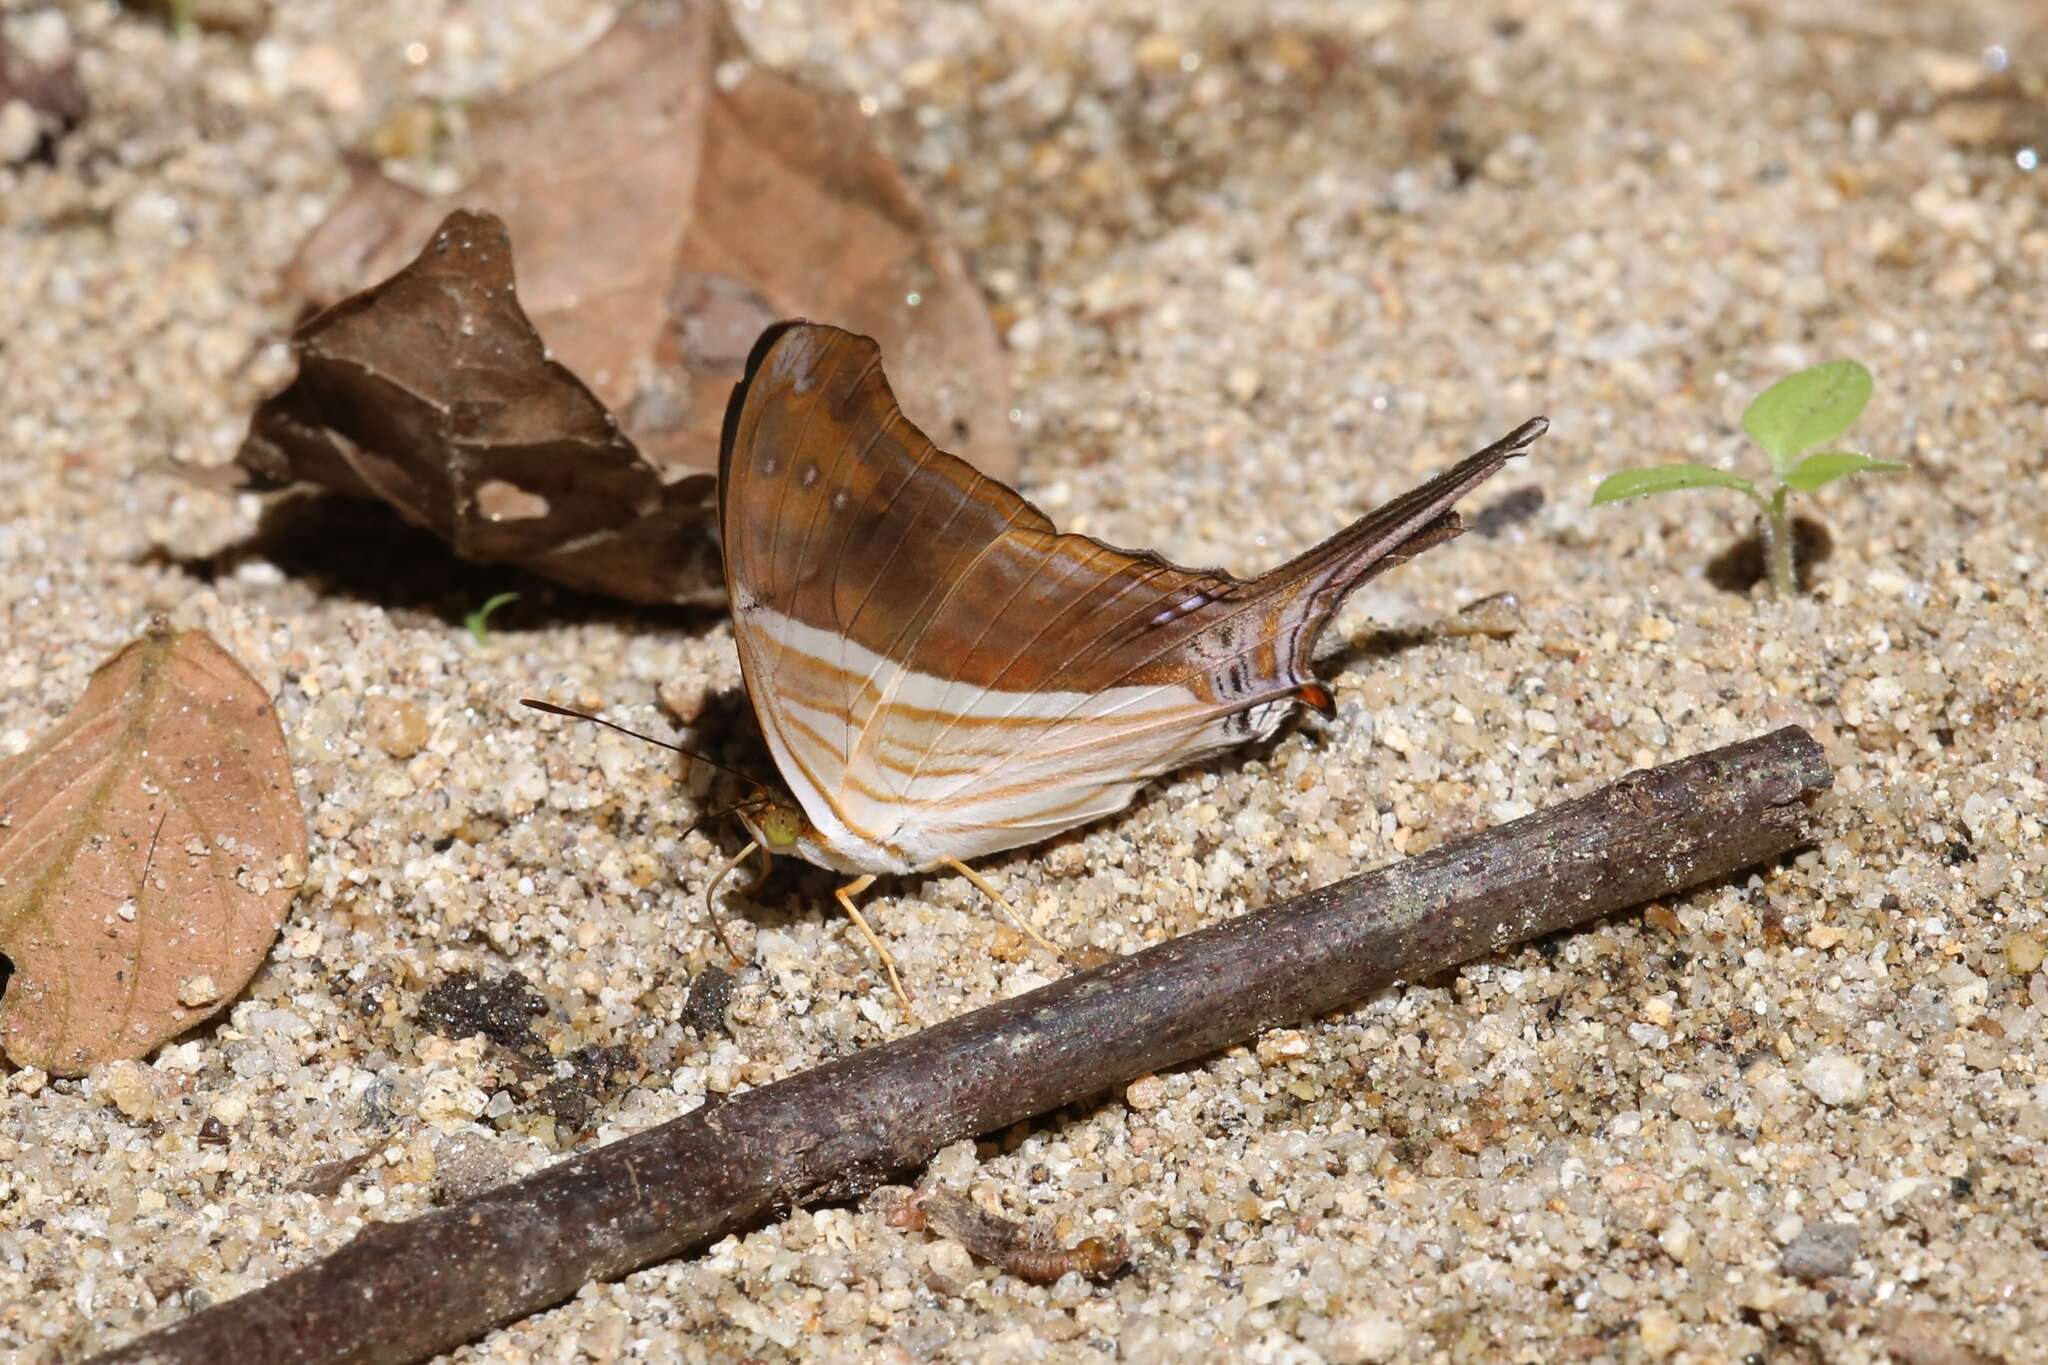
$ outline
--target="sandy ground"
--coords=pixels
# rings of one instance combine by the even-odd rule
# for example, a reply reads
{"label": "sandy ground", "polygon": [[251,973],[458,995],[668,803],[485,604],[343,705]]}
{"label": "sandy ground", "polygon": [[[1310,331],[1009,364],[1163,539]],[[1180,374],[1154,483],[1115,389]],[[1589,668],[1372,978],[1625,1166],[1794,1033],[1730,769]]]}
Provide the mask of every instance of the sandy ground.
{"label": "sandy ground", "polygon": [[[1338,718],[1160,786],[1127,815],[986,868],[1058,940],[1128,950],[1588,789],[1630,769],[1797,721],[1839,765],[1820,845],[1787,865],[1382,998],[939,1159],[929,1177],[1008,1212],[1131,1237],[1136,1264],[1114,1284],[1029,1287],[865,1206],[806,1214],[582,1296],[458,1353],[455,1359],[2042,1360],[2048,1325],[2048,1031],[2043,814],[2048,218],[2029,147],[2048,147],[2047,32],[2030,4],[1138,4],[767,3],[740,12],[761,51],[870,96],[877,125],[968,253],[1006,328],[1032,494],[1068,527],[1246,571],[1274,562],[1451,457],[1542,411],[1554,432],[1477,503],[1540,488],[1535,514],[1436,552],[1363,593],[1332,631]],[[815,876],[791,870],[733,912],[752,951],[721,1030],[699,979],[716,956],[700,897],[731,836],[683,832],[714,795],[678,789],[660,753],[518,711],[533,691],[667,729],[656,688],[728,753],[745,753],[730,632],[715,615],[622,610],[455,563],[384,518],[318,506],[285,516],[151,472],[230,457],[254,401],[288,371],[277,271],[346,181],[340,155],[408,101],[471,98],[546,69],[604,26],[604,7],[250,1],[262,31],[174,39],[147,15],[6,1],[8,32],[78,52],[93,111],[47,161],[0,168],[0,747],[17,752],[76,699],[91,668],[159,609],[210,627],[275,687],[314,833],[309,883],[269,961],[228,1016],[149,1058],[71,1081],[0,1067],[0,1357],[63,1360],[245,1291],[391,1220],[897,1032],[885,982]],[[1831,487],[1809,503],[1833,541],[1811,597],[1783,606],[1716,581],[1749,520],[1730,494],[1590,509],[1602,473],[1680,456],[1755,468],[1735,423],[1748,396],[1791,368],[1840,355],[1868,363],[1879,390],[1856,436],[1914,472]],[[949,1014],[1031,986],[1055,969],[1009,941],[963,880],[884,887],[870,908],[928,1011]],[[1507,589],[1519,595],[1519,631],[1501,640],[1439,630],[1463,604]],[[529,593],[479,649],[461,615],[508,585]],[[461,1033],[474,972],[496,1042]]]}

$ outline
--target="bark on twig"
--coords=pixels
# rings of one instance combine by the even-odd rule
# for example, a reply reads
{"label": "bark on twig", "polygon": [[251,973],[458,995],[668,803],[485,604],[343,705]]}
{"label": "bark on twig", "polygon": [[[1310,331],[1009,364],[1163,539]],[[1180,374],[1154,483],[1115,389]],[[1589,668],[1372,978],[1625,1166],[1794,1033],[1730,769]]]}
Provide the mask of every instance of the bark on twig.
{"label": "bark on twig", "polygon": [[374,1225],[328,1258],[101,1358],[164,1365],[414,1361],[568,1298],[580,1287],[683,1252],[792,1206],[859,1196],[958,1139],[988,1132],[1247,1039],[1262,1029],[1325,1013],[1400,981],[1428,977],[1469,959],[1771,860],[1807,838],[1807,799],[1832,784],[1824,753],[1804,730],[1794,727],[1627,777],[1593,794],[1146,951],[724,1101],[411,1222]]}

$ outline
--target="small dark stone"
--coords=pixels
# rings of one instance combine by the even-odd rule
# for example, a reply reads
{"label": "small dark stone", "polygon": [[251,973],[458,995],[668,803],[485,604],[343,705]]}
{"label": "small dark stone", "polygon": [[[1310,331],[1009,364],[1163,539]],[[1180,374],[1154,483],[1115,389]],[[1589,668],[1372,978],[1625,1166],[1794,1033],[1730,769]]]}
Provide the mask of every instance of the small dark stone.
{"label": "small dark stone", "polygon": [[1780,1268],[1783,1273],[1808,1283],[1849,1274],[1860,1248],[1860,1231],[1856,1225],[1844,1223],[1817,1223],[1807,1225],[1786,1249],[1780,1261]]}
{"label": "small dark stone", "polygon": [[734,978],[720,967],[708,966],[692,982],[685,1001],[682,1022],[693,1029],[700,1038],[708,1038],[715,1032],[730,1035],[727,1014],[734,988]]}
{"label": "small dark stone", "polygon": [[1968,1199],[1974,1193],[1974,1184],[1972,1180],[1966,1177],[1952,1177],[1950,1184],[1952,1197],[1958,1200]]}
{"label": "small dark stone", "polygon": [[215,1117],[209,1115],[201,1121],[196,1140],[202,1145],[213,1146],[226,1146],[229,1142],[229,1135],[224,1125]]}
{"label": "small dark stone", "polygon": [[547,1084],[542,1094],[542,1101],[565,1136],[580,1134],[588,1127],[593,1113],[634,1069],[635,1057],[630,1048],[586,1046],[564,1058],[570,1074],[558,1076]]}
{"label": "small dark stone", "polygon": [[517,1050],[527,1050],[539,1045],[530,1021],[548,1011],[544,998],[522,977],[512,972],[491,980],[471,971],[461,971],[443,979],[427,991],[420,1002],[419,1021],[423,1027],[440,1036],[458,1039],[480,1034],[495,1043]]}
{"label": "small dark stone", "polygon": [[560,1078],[549,1083],[542,1094],[542,1104],[556,1121],[558,1133],[565,1138],[572,1137],[583,1132],[594,1104],[589,1096],[572,1079]]}
{"label": "small dark stone", "polygon": [[374,1132],[388,1131],[396,1125],[397,1117],[390,1106],[396,1089],[388,1080],[376,1079],[366,1088],[360,1101],[359,1120],[361,1128]]}

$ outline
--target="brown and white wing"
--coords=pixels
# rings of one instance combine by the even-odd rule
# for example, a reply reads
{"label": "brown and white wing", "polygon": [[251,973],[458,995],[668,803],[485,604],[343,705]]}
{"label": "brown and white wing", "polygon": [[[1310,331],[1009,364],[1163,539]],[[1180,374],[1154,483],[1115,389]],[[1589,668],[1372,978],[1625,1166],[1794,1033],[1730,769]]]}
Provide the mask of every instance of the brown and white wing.
{"label": "brown and white wing", "polygon": [[897,409],[873,341],[829,327],[795,322],[764,338],[732,405],[721,466],[721,523],[740,657],[757,715],[781,771],[821,834],[886,853],[888,865],[920,867],[1033,842],[1119,808],[1145,780],[1272,729],[1293,699],[1328,708],[1328,697],[1306,667],[1316,638],[1346,593],[1377,571],[1457,532],[1449,506],[1538,433],[1529,428],[1355,524],[1322,546],[1256,581],[1182,567],[1057,531],[1037,507],[934,446]]}

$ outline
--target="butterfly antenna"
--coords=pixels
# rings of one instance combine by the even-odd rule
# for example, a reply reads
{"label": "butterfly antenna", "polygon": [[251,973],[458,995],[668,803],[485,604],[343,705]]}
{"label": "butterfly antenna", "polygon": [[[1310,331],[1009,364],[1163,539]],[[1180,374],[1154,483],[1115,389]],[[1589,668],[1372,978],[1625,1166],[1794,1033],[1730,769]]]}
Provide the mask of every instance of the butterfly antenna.
{"label": "butterfly antenna", "polygon": [[758,803],[758,799],[752,799],[705,812],[700,815],[681,831],[677,838],[685,838],[710,822],[742,810],[748,809]]}
{"label": "butterfly antenna", "polygon": [[591,722],[637,739],[672,751],[695,762],[728,774],[759,788],[762,784],[748,774],[714,761],[688,748],[653,737],[600,716],[525,697],[520,703],[526,707],[548,714]]}

